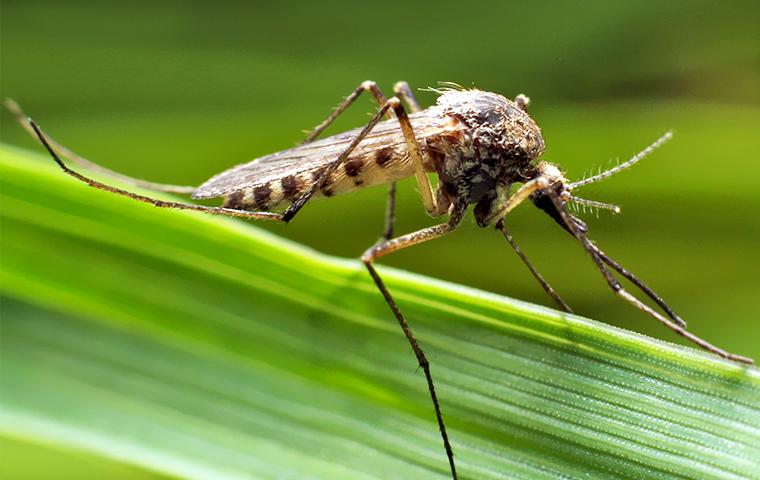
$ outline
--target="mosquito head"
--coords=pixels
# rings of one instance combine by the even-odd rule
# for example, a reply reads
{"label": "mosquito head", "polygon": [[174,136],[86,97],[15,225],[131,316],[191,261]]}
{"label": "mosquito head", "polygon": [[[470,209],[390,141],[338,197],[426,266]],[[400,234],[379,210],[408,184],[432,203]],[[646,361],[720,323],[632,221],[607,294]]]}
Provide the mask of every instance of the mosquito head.
{"label": "mosquito head", "polygon": [[[559,213],[550,198],[550,195],[556,196],[561,199],[563,204],[569,204],[579,206],[585,211],[586,208],[593,210],[601,209],[608,210],[615,214],[620,213],[620,207],[614,205],[578,197],[573,195],[572,191],[576,184],[567,180],[561,170],[556,165],[543,161],[536,165],[536,174],[548,181],[547,187],[538,190],[530,196],[531,201],[540,209],[546,212],[559,223],[564,226],[564,224]],[[585,231],[585,226],[579,219],[578,227]]]}
{"label": "mosquito head", "polygon": [[536,165],[535,172],[535,178],[543,178],[546,182],[547,186],[539,189],[530,195],[530,199],[534,205],[551,216],[556,221],[561,225],[564,226],[562,218],[551,199],[551,196],[558,196],[564,200],[568,199],[571,195],[571,189],[570,184],[560,169],[555,165],[549,162],[541,161]]}
{"label": "mosquito head", "polygon": [[548,180],[549,184],[553,186],[558,184],[563,186],[563,190],[568,183],[568,182],[563,173],[556,165],[546,161],[540,161],[536,166],[536,170],[537,176],[540,176]]}

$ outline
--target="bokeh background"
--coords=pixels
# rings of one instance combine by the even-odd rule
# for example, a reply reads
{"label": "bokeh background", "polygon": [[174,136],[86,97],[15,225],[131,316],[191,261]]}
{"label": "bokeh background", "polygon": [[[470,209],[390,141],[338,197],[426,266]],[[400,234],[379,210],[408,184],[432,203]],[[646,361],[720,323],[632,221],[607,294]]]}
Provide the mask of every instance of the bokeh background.
{"label": "bokeh background", "polygon": [[[294,145],[363,79],[375,79],[388,94],[394,81],[405,79],[416,89],[447,80],[512,96],[524,92],[532,98],[531,114],[542,128],[548,145],[544,158],[562,165],[571,180],[617,159],[624,160],[671,128],[676,138],[632,170],[583,190],[583,196],[622,205],[621,216],[585,214],[596,242],[662,294],[697,333],[737,353],[760,357],[760,261],[760,3],[755,1],[483,2],[375,2],[358,7],[355,2],[106,2],[0,1],[0,96],[16,98],[54,137],[88,158],[133,176],[179,184],[197,184],[226,167]],[[543,213],[527,205],[512,214],[508,225],[528,255],[579,314],[673,341],[679,340],[652,320],[613,297],[583,251]],[[382,263],[543,304],[552,305],[496,232],[478,228],[468,219],[455,235],[391,256]],[[335,256],[357,257],[382,231],[385,191],[378,188],[310,204],[290,226],[261,226]],[[5,467],[38,478],[24,459],[46,458],[58,473],[82,467],[115,478],[148,478],[149,474],[106,464],[5,439],[0,446],[26,468]],[[398,233],[430,225],[411,181],[400,183]],[[337,122],[332,132],[363,124],[374,107],[366,98]],[[39,149],[3,112],[0,139],[4,142]],[[427,106],[436,100],[433,93],[417,92],[419,100]]]}

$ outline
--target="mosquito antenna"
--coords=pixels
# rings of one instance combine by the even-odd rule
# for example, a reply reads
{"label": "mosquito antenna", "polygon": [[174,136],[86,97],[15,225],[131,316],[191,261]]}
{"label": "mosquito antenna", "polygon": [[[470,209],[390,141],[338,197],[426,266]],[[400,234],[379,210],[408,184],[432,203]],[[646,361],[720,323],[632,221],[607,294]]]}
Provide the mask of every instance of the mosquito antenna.
{"label": "mosquito antenna", "polygon": [[568,188],[572,189],[603,180],[619,172],[632,166],[648,155],[654,150],[670,139],[674,136],[670,130],[649,146],[625,162],[591,177],[585,178],[576,182],[568,184]]}
{"label": "mosquito antenna", "polygon": [[573,196],[570,196],[566,199],[573,203],[580,205],[584,207],[584,213],[585,211],[585,205],[593,208],[600,209],[608,210],[615,214],[619,214],[621,212],[621,208],[616,205],[582,198]]}

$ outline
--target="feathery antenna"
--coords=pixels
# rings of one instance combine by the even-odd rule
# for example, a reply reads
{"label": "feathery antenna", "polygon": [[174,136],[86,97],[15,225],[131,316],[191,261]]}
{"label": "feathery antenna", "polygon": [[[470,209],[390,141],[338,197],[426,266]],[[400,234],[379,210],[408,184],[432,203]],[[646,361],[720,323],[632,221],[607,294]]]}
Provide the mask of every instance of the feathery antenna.
{"label": "feathery antenna", "polygon": [[649,146],[637,154],[627,161],[612,168],[593,176],[572,183],[567,186],[572,189],[603,180],[619,172],[632,166],[648,155],[654,150],[670,139],[674,136],[670,130]]}

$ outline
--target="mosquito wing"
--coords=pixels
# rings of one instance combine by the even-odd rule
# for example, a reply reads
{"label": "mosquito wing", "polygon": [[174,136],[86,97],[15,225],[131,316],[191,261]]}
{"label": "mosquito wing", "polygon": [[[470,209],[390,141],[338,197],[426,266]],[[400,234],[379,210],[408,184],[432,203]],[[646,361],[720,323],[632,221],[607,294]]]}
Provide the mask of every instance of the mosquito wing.
{"label": "mosquito wing", "polygon": [[[281,202],[291,200],[307,189],[332,161],[336,159],[358,135],[362,128],[352,130],[260,158],[231,168],[213,177],[198,188],[192,195],[195,199],[238,196],[238,206],[272,207]],[[333,173],[322,189],[321,194],[329,196],[364,187],[398,180],[413,174],[413,166],[406,152],[406,143],[396,119],[379,122],[351,153],[342,166]],[[452,123],[434,107],[410,116],[417,139],[424,145],[425,139],[453,130]]]}

